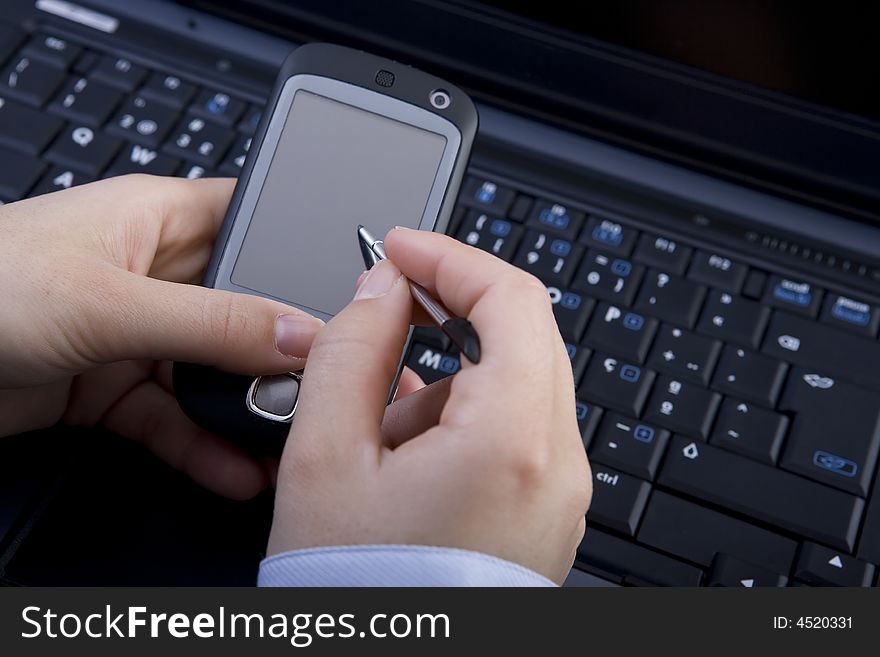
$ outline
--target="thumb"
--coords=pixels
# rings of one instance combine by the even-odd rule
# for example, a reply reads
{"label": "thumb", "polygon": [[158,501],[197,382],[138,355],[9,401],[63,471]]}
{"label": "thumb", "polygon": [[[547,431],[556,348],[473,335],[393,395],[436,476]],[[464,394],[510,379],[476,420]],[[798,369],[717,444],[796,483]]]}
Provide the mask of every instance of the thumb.
{"label": "thumb", "polygon": [[380,426],[408,332],[411,316],[411,297],[405,278],[393,263],[386,260],[375,265],[362,280],[353,301],[330,321],[316,339],[310,352],[294,424],[297,443],[314,442],[313,448],[338,450],[340,454],[362,453],[365,440],[378,449],[382,442]]}
{"label": "thumb", "polygon": [[300,310],[260,297],[147,278],[125,272],[122,279],[115,281],[117,289],[104,297],[118,299],[101,313],[102,319],[90,328],[98,339],[95,349],[104,362],[131,359],[176,360],[214,366],[226,371],[243,374],[270,374],[303,369],[313,338],[323,325],[322,321]]}

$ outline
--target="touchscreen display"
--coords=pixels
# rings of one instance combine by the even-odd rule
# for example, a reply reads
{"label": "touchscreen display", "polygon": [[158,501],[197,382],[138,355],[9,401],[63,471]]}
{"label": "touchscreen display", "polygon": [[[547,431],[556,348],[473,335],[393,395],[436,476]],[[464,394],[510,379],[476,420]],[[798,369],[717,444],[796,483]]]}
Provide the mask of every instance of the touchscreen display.
{"label": "touchscreen display", "polygon": [[353,298],[355,281],[364,268],[355,229],[362,223],[379,238],[396,225],[418,228],[446,146],[445,136],[300,89],[295,96],[230,278],[234,284],[326,314],[335,315]]}

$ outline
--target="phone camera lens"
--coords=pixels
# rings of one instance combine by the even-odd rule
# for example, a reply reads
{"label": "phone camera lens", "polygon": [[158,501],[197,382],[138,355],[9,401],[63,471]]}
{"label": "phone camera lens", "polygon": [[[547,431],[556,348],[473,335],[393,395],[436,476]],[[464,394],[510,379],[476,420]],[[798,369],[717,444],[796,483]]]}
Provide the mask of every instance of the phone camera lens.
{"label": "phone camera lens", "polygon": [[451,103],[451,99],[448,93],[440,88],[431,92],[429,96],[429,100],[432,106],[439,110],[446,109]]}

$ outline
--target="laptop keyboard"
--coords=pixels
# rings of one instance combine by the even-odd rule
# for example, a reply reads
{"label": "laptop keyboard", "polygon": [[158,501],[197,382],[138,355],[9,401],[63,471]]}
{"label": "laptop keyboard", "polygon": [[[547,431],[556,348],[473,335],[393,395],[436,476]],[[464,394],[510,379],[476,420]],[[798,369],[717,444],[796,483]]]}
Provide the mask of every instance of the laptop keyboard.
{"label": "laptop keyboard", "polygon": [[99,53],[50,34],[36,34],[28,38],[10,28],[0,28],[0,54],[6,53],[0,73],[0,200],[7,202],[62,189],[101,178],[136,172],[159,175],[176,175],[191,178],[238,175],[263,108],[221,90],[198,85],[171,72],[150,70],[124,57]]}
{"label": "laptop keyboard", "polygon": [[[536,275],[547,285],[561,334],[566,341],[577,389],[577,416],[594,475],[594,498],[575,568],[627,585],[871,585],[880,559],[880,494],[873,484],[880,445],[880,314],[877,307],[841,289],[822,288],[687,242],[652,228],[535,192],[525,172],[520,182],[474,170],[465,182],[449,232],[461,241],[492,253]],[[263,108],[245,97],[109,53],[98,52],[52,34],[30,35],[0,26],[0,200],[9,202],[112,176],[137,172],[195,178],[239,173]],[[438,330],[418,328],[408,363],[428,383],[457,372],[459,356]]]}

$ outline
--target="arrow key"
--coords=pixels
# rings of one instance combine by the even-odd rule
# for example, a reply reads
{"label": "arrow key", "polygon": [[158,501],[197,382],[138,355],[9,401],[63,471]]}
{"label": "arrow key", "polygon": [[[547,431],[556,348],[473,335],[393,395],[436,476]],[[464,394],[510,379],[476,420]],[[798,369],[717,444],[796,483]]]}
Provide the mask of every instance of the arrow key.
{"label": "arrow key", "polygon": [[762,567],[751,564],[726,554],[717,553],[714,559],[708,585],[715,587],[743,587],[747,588],[764,587],[784,587],[787,583],[787,577]]}
{"label": "arrow key", "polygon": [[788,417],[766,410],[755,405],[727,397],[722,405],[710,442],[717,445],[770,464],[775,464],[788,426]]}
{"label": "arrow key", "polygon": [[812,543],[805,543],[802,547],[794,572],[795,577],[815,585],[832,586],[867,587],[871,585],[875,570],[874,565],[859,560],[846,554]]}

